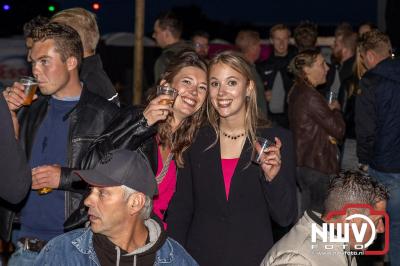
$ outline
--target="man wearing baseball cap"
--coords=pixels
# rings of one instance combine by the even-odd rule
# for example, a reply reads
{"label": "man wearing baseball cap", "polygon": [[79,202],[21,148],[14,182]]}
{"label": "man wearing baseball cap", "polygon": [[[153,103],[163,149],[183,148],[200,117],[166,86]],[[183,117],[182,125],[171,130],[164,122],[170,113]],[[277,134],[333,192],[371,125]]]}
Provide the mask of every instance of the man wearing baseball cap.
{"label": "man wearing baseball cap", "polygon": [[175,241],[167,236],[161,225],[150,217],[152,209],[152,198],[157,192],[157,186],[154,175],[148,162],[138,152],[121,149],[109,153],[101,159],[94,169],[74,172],[91,186],[91,192],[84,202],[88,209],[90,228],[78,229],[67,233],[53,239],[46,245],[37,258],[34,265],[100,265],[104,266],[111,265],[157,265],[161,263],[165,265],[198,265],[188,253]]}

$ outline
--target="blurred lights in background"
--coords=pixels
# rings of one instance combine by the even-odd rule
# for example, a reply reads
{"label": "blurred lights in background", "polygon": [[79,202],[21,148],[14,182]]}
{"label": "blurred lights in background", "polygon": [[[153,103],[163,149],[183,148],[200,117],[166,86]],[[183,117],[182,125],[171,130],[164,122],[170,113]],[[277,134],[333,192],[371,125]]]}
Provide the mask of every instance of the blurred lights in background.
{"label": "blurred lights in background", "polygon": [[92,9],[95,11],[99,11],[101,7],[100,3],[98,2],[93,2],[92,5]]}
{"label": "blurred lights in background", "polygon": [[48,11],[51,12],[55,12],[56,8],[55,5],[49,5],[48,7]]}
{"label": "blurred lights in background", "polygon": [[9,11],[11,8],[12,7],[8,4],[3,4],[2,8],[4,12],[5,11]]}

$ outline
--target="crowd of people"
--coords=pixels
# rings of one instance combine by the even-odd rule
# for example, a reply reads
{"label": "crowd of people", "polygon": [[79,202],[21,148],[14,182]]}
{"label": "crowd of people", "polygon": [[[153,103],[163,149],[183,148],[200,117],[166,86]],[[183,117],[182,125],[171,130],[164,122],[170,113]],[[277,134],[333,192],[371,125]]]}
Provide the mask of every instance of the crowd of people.
{"label": "crowd of people", "polygon": [[[144,106],[121,106],[116,90],[103,68],[101,59],[96,50],[100,35],[95,16],[84,8],[73,8],[61,11],[50,18],[36,17],[24,25],[27,54],[38,89],[31,104],[26,104],[25,86],[17,81],[0,94],[0,114],[2,121],[0,140],[3,155],[0,178],[0,238],[15,247],[6,265],[323,265],[357,265],[358,258],[352,251],[365,251],[374,239],[368,241],[372,231],[383,234],[390,227],[390,239],[379,245],[390,244],[388,260],[392,266],[400,264],[400,144],[400,62],[393,57],[389,38],[370,24],[362,25],[357,34],[348,23],[341,23],[336,29],[329,59],[317,46],[317,25],[305,21],[293,30],[294,44],[290,43],[291,31],[285,24],[274,25],[270,31],[271,55],[260,63],[261,41],[258,31],[244,29],[239,31],[235,40],[236,50],[221,51],[209,58],[209,34],[202,30],[193,33],[190,41],[181,40],[182,23],[173,12],[165,12],[155,20],[153,37],[162,51],[154,66],[155,85],[147,91],[148,98]],[[324,230],[324,223],[344,225],[349,219],[356,227],[351,227],[348,240],[336,241],[313,236],[312,229]],[[373,225],[366,230],[360,217],[367,217]],[[365,237],[361,239],[355,228],[364,228]],[[350,203],[358,206],[345,209]],[[390,223],[385,217],[388,211]]]}

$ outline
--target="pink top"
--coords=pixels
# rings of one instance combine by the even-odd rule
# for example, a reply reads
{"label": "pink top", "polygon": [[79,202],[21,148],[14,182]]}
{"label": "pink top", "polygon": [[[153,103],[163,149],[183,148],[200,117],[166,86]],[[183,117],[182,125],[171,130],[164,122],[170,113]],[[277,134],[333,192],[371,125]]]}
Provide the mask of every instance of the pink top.
{"label": "pink top", "polygon": [[[174,160],[171,160],[168,170],[162,181],[158,186],[158,195],[154,196],[153,201],[153,210],[155,214],[163,220],[164,216],[164,213],[167,209],[170,201],[175,191],[176,183],[176,166]],[[157,175],[160,173],[163,167],[162,156],[161,158],[160,148],[158,148],[158,164]],[[165,225],[166,228],[166,224]]]}
{"label": "pink top", "polygon": [[231,159],[221,159],[222,169],[225,187],[227,201],[229,198],[229,194],[232,176],[233,176],[235,169],[239,160],[239,158],[235,158]]}

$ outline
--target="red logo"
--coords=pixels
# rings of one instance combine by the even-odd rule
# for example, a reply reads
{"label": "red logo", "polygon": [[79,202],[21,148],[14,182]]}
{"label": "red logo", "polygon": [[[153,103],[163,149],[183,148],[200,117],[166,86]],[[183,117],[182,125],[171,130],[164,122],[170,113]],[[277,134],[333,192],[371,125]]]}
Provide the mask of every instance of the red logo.
{"label": "red logo", "polygon": [[[350,220],[354,218],[357,218],[361,220],[360,228],[354,223],[324,223],[321,230],[316,224],[312,224],[312,242],[316,243],[318,234],[322,239],[322,243],[344,243],[343,248],[349,245],[349,235],[350,229],[352,230],[356,243],[353,247],[356,251],[363,251],[363,255],[383,255],[387,253],[389,249],[389,215],[384,211],[380,211],[376,210],[367,204],[346,204],[342,210],[329,212],[326,217],[328,221],[337,216],[345,216],[348,209],[369,209],[369,215],[359,214],[353,214],[345,218],[346,221]],[[370,217],[375,215],[382,216],[385,227],[384,238],[384,246],[383,250],[365,250],[374,242],[377,233],[377,229],[375,224]],[[366,234],[368,226],[370,229],[370,233]],[[327,250],[332,245],[325,245]],[[333,234],[337,231],[337,235]],[[315,245],[311,246],[315,248]],[[328,239],[328,234],[329,236],[329,242]]]}

